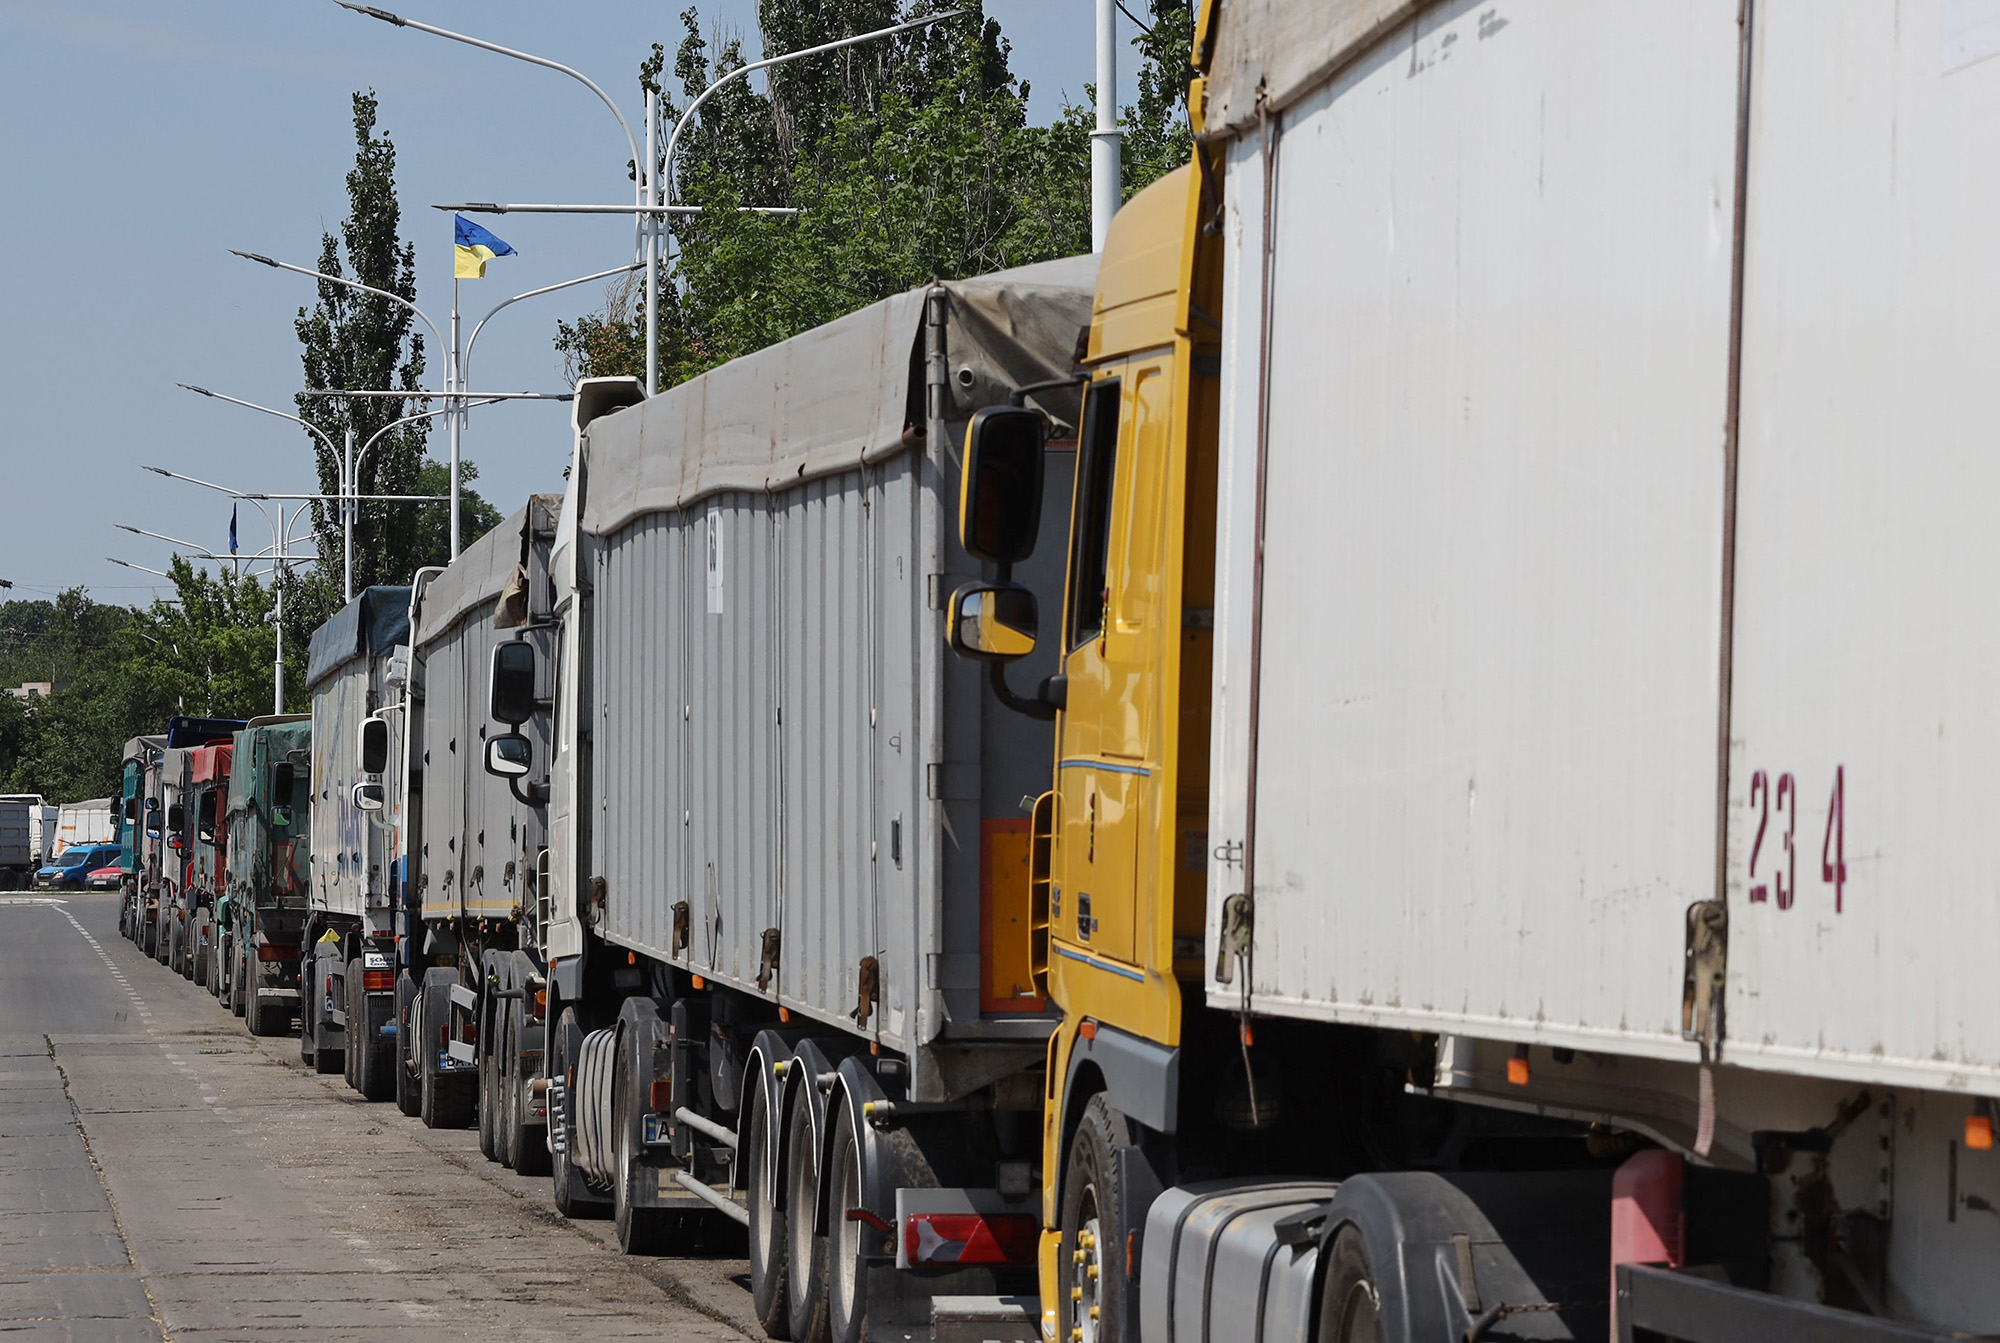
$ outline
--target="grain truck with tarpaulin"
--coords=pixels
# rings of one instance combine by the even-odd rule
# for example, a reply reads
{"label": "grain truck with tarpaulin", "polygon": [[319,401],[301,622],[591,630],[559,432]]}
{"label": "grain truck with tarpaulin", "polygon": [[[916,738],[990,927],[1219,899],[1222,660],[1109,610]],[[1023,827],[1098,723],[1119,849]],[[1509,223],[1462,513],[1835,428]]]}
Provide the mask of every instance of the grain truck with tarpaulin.
{"label": "grain truck with tarpaulin", "polygon": [[[307,682],[311,697],[311,886],[300,948],[301,1056],[324,1073],[352,1067],[365,1093],[385,1097],[393,1080],[393,834],[380,820],[387,747],[376,712],[399,698],[407,664],[410,587],[375,586],[362,591],[315,631],[309,644]],[[349,976],[365,983],[359,1016],[349,1017]]]}
{"label": "grain truck with tarpaulin", "polygon": [[235,735],[226,816],[228,851],[224,890],[218,905],[220,968],[216,990],[253,1036],[284,1035],[300,1001],[300,952],[311,893],[312,729],[309,715],[256,719]]}
{"label": "grain truck with tarpaulin", "polygon": [[156,910],[151,889],[158,872],[160,837],[157,831],[149,835],[146,823],[147,799],[156,799],[159,756],[165,745],[164,735],[134,737],[126,742],[122,752],[121,787],[116,803],[116,835],[121,847],[120,865],[123,870],[121,932],[150,954],[156,934]]}
{"label": "grain truck with tarpaulin", "polygon": [[489,717],[488,681],[495,654],[547,665],[554,637],[549,559],[562,496],[537,495],[440,571],[425,570],[417,578],[410,671],[402,714],[409,735],[401,744],[409,793],[420,801],[401,830],[408,935],[402,944],[407,963],[398,984],[398,1098],[430,1126],[462,1125],[477,1118],[483,1154],[530,1174],[547,1172],[546,1094],[532,1084],[541,1076],[546,984],[542,937],[548,914],[541,874],[546,848],[545,797],[485,770],[485,741],[503,730],[523,734],[533,755],[547,760],[549,707],[544,696],[518,726],[495,725]]}
{"label": "grain truck with tarpaulin", "polygon": [[[943,652],[944,596],[973,568],[952,537],[961,429],[973,407],[1019,392],[1066,430],[1076,418],[1073,360],[1096,264],[1087,256],[912,290],[641,401],[630,382],[584,382],[574,405],[579,438],[553,557],[559,638],[553,660],[495,660],[490,709],[498,723],[528,722],[538,699],[553,698],[553,754],[511,734],[487,737],[489,766],[547,794],[550,1142],[558,1207],[611,1211],[628,1252],[686,1242],[707,1216],[747,1221],[755,1307],[770,1327],[804,1337],[830,1320],[837,1337],[899,1338],[952,1318],[984,1319],[1032,1286],[1041,1067],[1051,1023],[1029,959],[1033,906],[1022,799],[1046,772],[1050,735],[994,706],[978,673]],[[1048,473],[1051,520],[1067,512],[1067,459],[1056,453]],[[1060,567],[1047,561],[1019,575],[1054,600]]]}

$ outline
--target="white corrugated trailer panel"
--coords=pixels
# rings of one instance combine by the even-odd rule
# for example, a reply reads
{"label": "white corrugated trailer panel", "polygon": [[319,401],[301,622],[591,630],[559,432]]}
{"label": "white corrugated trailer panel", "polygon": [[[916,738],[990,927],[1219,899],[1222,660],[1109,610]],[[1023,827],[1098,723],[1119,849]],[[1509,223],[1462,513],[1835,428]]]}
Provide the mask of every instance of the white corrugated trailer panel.
{"label": "white corrugated trailer panel", "polygon": [[[1728,1058],[1873,1081],[2000,1092],[2000,1017],[1991,1004],[1992,952],[2000,940],[2000,854],[1989,838],[2000,804],[2000,606],[2000,467],[1993,388],[2000,352],[2000,79],[1995,43],[1966,50],[1953,22],[1979,7],[1928,0],[1898,5],[1758,0],[1749,171],[1730,799]],[[1836,780],[1844,786],[1838,824],[1831,824]]]}
{"label": "white corrugated trailer panel", "polygon": [[[1270,349],[1269,457],[1252,1007],[1287,1014],[1687,1056],[1680,1029],[1684,909],[1714,892],[1721,569],[1738,36],[1736,0],[1648,6],[1547,1],[1437,5],[1284,114],[1278,143]],[[1229,169],[1213,847],[1245,836],[1263,178],[1257,136],[1236,142]],[[1217,859],[1209,879],[1211,949],[1223,898],[1242,889],[1242,866]],[[1215,981],[1213,1000],[1235,1006],[1241,985]]]}

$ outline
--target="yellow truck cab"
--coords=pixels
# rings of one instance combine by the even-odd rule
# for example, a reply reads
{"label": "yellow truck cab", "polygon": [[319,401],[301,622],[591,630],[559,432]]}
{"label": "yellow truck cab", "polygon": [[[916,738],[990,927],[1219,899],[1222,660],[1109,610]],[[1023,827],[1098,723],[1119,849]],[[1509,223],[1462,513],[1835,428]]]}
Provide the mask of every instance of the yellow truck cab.
{"label": "yellow truck cab", "polygon": [[[1213,191],[1187,166],[1138,193],[1110,224],[1082,364],[1088,380],[1077,444],[1065,611],[1052,635],[1006,615],[1007,582],[970,585],[954,597],[952,644],[961,654],[1008,662],[1042,638],[1058,639],[1059,673],[1041,689],[1040,706],[1056,711],[1055,785],[1035,806],[1032,855],[1038,940],[1032,957],[1064,1019],[1051,1041],[1043,1150],[1042,1334],[1094,1338],[1100,1317],[1121,1315],[1123,1300],[1100,1300],[1100,1284],[1120,1283],[1136,1228],[1113,1203],[1122,1177],[1157,1186],[1157,1173],[1137,1170],[1135,1120],[1154,1133],[1172,1133],[1178,1101],[1183,976],[1199,984],[1205,911],[1207,772],[1211,662],[1219,284],[1212,241],[1198,226]],[[962,529],[975,556],[1008,559],[977,540],[1007,530],[996,518],[1033,515],[1031,499],[1003,500],[993,482],[1031,475],[1008,462],[1004,416],[1034,417],[1035,411],[990,411],[968,430]]]}

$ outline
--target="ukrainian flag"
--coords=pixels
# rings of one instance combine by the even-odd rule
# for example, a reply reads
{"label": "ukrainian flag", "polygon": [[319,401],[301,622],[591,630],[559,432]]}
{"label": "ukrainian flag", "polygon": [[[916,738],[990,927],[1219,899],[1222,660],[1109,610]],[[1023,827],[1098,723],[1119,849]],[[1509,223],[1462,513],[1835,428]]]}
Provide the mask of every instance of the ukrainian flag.
{"label": "ukrainian flag", "polygon": [[515,254],[515,250],[510,245],[479,225],[455,214],[455,278],[484,278],[486,262],[495,257]]}

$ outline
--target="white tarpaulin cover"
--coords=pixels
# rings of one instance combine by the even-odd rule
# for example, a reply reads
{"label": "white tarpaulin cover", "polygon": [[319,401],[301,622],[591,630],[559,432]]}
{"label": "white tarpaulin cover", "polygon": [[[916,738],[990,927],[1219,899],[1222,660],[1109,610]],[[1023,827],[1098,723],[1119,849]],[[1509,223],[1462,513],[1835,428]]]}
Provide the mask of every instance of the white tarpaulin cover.
{"label": "white tarpaulin cover", "polygon": [[[725,490],[768,491],[887,458],[920,443],[925,421],[920,345],[926,288],[896,296],[727,364],[634,406],[593,420],[585,433],[586,479],[581,524],[591,534],[606,535],[642,514],[677,508]],[[980,406],[1002,402],[1014,387],[1067,376],[1077,335],[1088,321],[1098,258],[1081,255],[944,285],[950,381],[946,421],[963,421]],[[1060,419],[1074,417],[1073,393],[1035,400]]]}
{"label": "white tarpaulin cover", "polygon": [[1206,95],[1207,131],[1239,130],[1254,122],[1260,89],[1271,110],[1279,111],[1298,100],[1425,5],[1429,0],[1219,0]]}
{"label": "white tarpaulin cover", "polygon": [[464,549],[458,558],[424,587],[418,613],[414,644],[421,648],[451,628],[469,610],[482,603],[496,600],[520,568],[526,548],[525,534],[535,523],[536,510],[540,509],[543,529],[552,531],[554,514],[561,507],[561,495],[535,495],[497,526]]}

